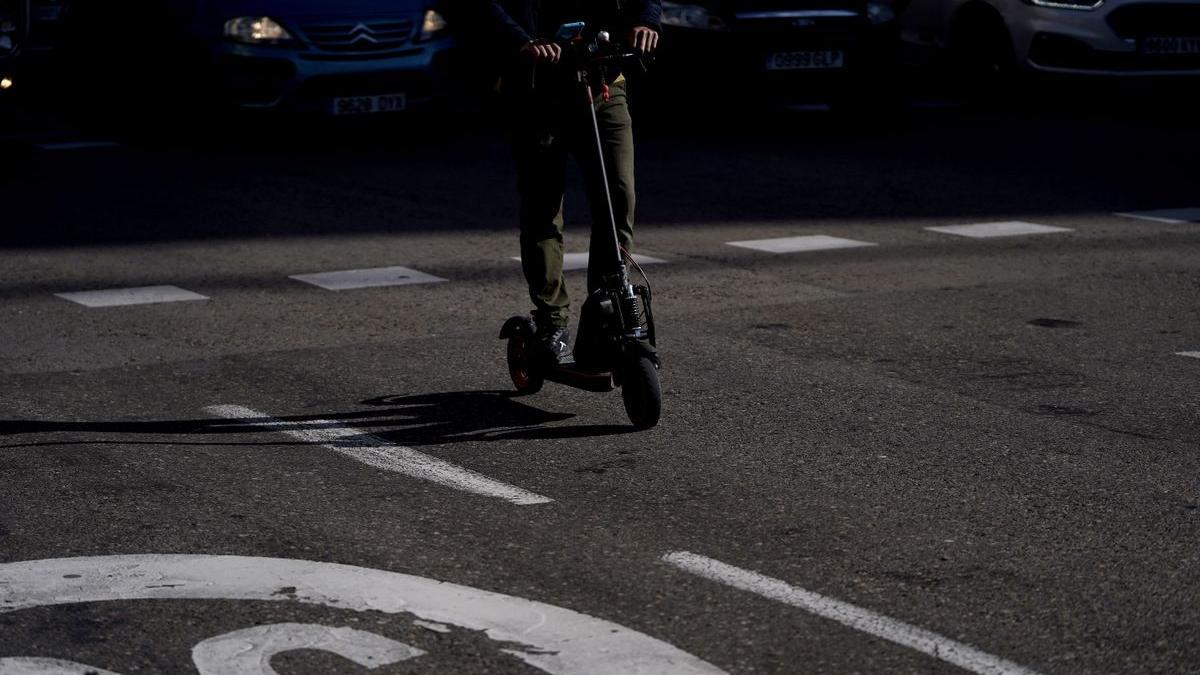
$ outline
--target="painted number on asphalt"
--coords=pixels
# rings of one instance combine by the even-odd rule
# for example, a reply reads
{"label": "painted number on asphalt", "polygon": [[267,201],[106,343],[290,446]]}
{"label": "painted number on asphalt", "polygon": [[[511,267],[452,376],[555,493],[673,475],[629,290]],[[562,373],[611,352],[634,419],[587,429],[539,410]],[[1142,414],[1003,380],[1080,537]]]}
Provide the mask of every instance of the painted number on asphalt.
{"label": "painted number on asphalt", "polygon": [[[623,626],[553,605],[411,575],[338,564],[274,558],[206,555],[122,555],[33,561],[0,564],[0,615],[40,607],[83,603],[146,600],[229,600],[295,602],[352,611],[408,615],[411,620],[478,631],[504,646],[500,650],[548,674],[598,673],[712,675],[723,671],[671,645]],[[354,629],[307,624],[283,623],[235,631],[203,641],[193,649],[193,660],[202,675],[272,675],[268,664],[270,655],[298,649],[317,649],[336,653],[369,668],[418,657],[425,652],[393,640]],[[111,675],[106,671],[56,659],[20,657],[0,660],[0,675],[74,675],[89,672]]]}

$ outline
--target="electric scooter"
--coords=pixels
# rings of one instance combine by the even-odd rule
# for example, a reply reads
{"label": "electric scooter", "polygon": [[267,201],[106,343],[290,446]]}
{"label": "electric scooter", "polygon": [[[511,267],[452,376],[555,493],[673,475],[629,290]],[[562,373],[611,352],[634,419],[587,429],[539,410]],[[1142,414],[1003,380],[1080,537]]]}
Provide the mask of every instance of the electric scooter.
{"label": "electric scooter", "polygon": [[[648,279],[632,257],[620,246],[594,102],[596,91],[608,95],[604,71],[609,67],[633,64],[645,67],[640,54],[614,45],[603,30],[584,40],[585,24],[577,23],[563,25],[554,39],[563,46],[563,60],[574,67],[580,91],[580,104],[588,106],[607,206],[609,235],[600,250],[591,251],[591,263],[607,266],[598,288],[591,291],[582,307],[572,362],[561,363],[536,342],[537,327],[531,315],[514,316],[503,325],[499,338],[507,340],[507,363],[512,381],[519,395],[539,392],[546,380],[588,391],[607,392],[620,386],[625,409],[633,426],[639,430],[654,427],[660,420],[662,398],[658,372],[660,367]],[[626,259],[640,272],[645,285],[631,283]]]}

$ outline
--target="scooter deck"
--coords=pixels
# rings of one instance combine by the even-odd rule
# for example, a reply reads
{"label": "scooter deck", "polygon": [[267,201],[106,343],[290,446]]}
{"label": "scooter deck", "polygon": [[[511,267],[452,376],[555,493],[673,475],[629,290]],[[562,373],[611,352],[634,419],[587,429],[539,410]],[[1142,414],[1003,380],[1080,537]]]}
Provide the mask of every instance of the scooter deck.
{"label": "scooter deck", "polygon": [[593,392],[608,392],[616,389],[611,372],[584,369],[573,362],[568,362],[549,369],[545,372],[545,378],[553,382]]}

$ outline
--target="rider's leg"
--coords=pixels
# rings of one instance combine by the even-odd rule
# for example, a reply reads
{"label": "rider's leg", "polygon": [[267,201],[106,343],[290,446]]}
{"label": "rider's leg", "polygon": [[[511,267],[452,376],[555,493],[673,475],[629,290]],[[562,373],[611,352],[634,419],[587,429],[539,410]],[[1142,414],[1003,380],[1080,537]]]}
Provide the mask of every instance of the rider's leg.
{"label": "rider's leg", "polygon": [[514,154],[516,159],[520,205],[520,245],[523,269],[534,308],[533,315],[540,329],[567,327],[569,318],[569,299],[563,275],[563,202],[567,152],[563,141],[549,133],[535,129],[524,129],[514,139]]}
{"label": "rider's leg", "polygon": [[[625,79],[611,84],[609,101],[597,100],[595,104],[619,242],[628,251],[632,252],[635,198],[634,175],[634,146],[632,126],[627,100]],[[590,118],[583,118],[582,129],[577,128],[572,136],[574,153],[581,168],[588,194],[593,225],[592,229],[588,276],[588,293],[599,286],[603,275],[611,271],[615,255],[609,247],[609,217],[596,157],[595,144]]]}

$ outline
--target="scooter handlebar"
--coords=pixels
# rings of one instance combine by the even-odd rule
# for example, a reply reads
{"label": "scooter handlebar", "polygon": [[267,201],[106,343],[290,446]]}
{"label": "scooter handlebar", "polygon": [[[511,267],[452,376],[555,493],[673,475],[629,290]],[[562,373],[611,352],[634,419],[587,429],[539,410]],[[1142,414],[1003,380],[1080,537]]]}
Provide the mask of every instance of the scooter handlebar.
{"label": "scooter handlebar", "polygon": [[633,49],[619,43],[612,42],[608,31],[599,31],[591,40],[585,40],[581,37],[555,41],[563,50],[563,62],[568,65],[583,68],[589,68],[615,65],[624,67],[634,65],[644,72],[653,64],[654,58],[652,54]]}

